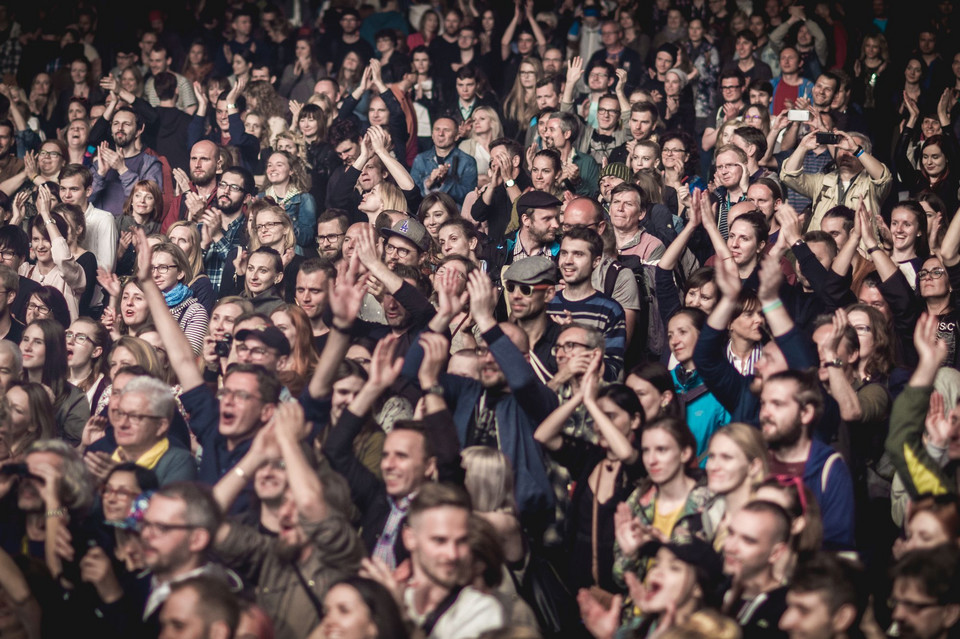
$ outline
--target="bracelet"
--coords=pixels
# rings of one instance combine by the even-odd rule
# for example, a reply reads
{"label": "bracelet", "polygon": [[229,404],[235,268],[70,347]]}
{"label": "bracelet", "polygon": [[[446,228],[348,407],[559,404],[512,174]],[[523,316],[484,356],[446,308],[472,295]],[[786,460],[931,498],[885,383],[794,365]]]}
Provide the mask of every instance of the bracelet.
{"label": "bracelet", "polygon": [[854,151],[854,155],[857,159],[858,158],[865,152],[862,146],[858,146],[856,150]]}
{"label": "bracelet", "polygon": [[45,225],[54,225],[56,224],[55,220],[52,219],[45,222]]}
{"label": "bracelet", "polygon": [[783,307],[782,300],[778,299],[769,304],[762,307],[762,311],[765,313],[768,313],[779,308]]}
{"label": "bracelet", "polygon": [[868,255],[872,255],[874,252],[882,250],[882,247],[878,245],[879,246],[872,247],[867,249],[867,251],[866,251]]}
{"label": "bracelet", "polygon": [[67,512],[67,510],[64,506],[59,508],[50,510],[47,510],[45,514],[46,518],[58,518],[64,516]]}
{"label": "bracelet", "polygon": [[233,468],[233,472],[240,478],[244,480],[248,479],[247,478],[247,473],[238,465]]}

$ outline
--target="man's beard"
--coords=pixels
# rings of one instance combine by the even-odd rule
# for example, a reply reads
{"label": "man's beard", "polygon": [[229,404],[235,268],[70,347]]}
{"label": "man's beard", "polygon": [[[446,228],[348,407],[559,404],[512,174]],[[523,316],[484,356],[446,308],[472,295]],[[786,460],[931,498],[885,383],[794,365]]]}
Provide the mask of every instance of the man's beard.
{"label": "man's beard", "polygon": [[[786,431],[782,431],[778,429],[773,437],[765,437],[768,448],[774,451],[793,446],[801,439],[803,432],[803,425],[798,420]],[[766,422],[761,421],[761,431]]]}
{"label": "man's beard", "polygon": [[243,200],[235,203],[231,199],[226,205],[222,204],[223,198],[218,198],[217,205],[220,210],[223,214],[229,215],[234,213],[238,211],[242,208],[243,204]]}

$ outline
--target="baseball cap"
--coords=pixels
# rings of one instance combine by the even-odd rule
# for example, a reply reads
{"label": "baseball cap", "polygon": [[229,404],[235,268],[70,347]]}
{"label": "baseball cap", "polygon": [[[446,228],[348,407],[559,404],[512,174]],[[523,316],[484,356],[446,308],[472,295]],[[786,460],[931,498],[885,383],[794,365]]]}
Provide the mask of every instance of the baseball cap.
{"label": "baseball cap", "polygon": [[281,330],[274,326],[269,326],[259,330],[249,329],[245,329],[238,332],[235,337],[236,341],[242,342],[251,337],[258,339],[270,348],[276,349],[281,356],[288,356],[291,352],[291,346],[287,338]]}
{"label": "baseball cap", "polygon": [[418,220],[408,217],[398,222],[391,228],[383,228],[380,232],[382,236],[386,239],[392,236],[400,237],[412,243],[422,252],[429,251],[431,240],[427,231],[423,225]]}
{"label": "baseball cap", "polygon": [[652,557],[662,548],[666,548],[680,560],[694,568],[697,581],[703,591],[704,595],[709,599],[715,596],[723,579],[723,564],[719,554],[715,551],[711,544],[691,534],[665,542],[657,540],[648,542],[639,549],[639,557]]}

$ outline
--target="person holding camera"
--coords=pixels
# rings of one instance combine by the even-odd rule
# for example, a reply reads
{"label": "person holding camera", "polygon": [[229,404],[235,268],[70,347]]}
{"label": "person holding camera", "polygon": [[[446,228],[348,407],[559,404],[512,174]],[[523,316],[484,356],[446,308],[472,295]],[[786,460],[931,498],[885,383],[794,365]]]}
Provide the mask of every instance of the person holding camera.
{"label": "person holding camera", "polygon": [[[780,176],[783,185],[813,200],[812,212],[807,231],[820,230],[820,221],[827,211],[839,205],[844,205],[856,210],[862,201],[870,215],[880,213],[880,204],[889,194],[893,179],[890,170],[880,161],[872,155],[872,144],[869,138],[860,133],[837,131],[833,133],[814,130],[804,136],[793,152],[782,166]],[[803,172],[803,160],[806,153],[824,143],[834,158],[836,168],[832,171],[813,174]]]}

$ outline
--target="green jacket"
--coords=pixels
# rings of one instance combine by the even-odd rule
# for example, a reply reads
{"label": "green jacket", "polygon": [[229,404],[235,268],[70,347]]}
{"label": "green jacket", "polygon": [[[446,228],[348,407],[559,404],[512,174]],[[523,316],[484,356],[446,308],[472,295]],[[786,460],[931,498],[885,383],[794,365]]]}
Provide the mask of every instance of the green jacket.
{"label": "green jacket", "polygon": [[957,492],[957,481],[944,472],[939,462],[930,455],[923,439],[932,386],[918,387],[907,386],[894,402],[890,420],[890,427],[886,443],[886,449],[900,477],[910,494],[911,498],[915,498],[922,494],[941,494]]}

